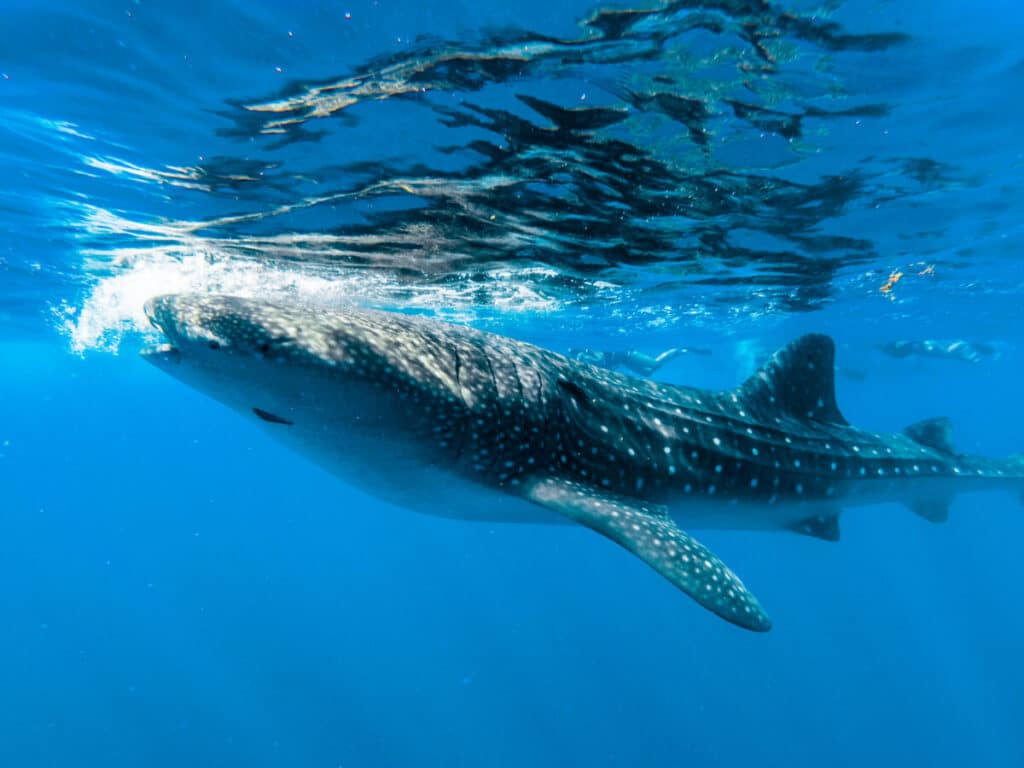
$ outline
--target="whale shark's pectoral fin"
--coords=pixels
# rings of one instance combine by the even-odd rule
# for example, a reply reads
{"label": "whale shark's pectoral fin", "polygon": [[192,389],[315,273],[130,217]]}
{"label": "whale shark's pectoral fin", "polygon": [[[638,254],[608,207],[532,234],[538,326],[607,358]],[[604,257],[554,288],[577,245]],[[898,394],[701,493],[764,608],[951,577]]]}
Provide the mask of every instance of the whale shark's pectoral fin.
{"label": "whale shark's pectoral fin", "polygon": [[830,512],[810,517],[792,526],[791,530],[804,535],[832,542],[838,542],[840,538],[839,516],[837,512]]}
{"label": "whale shark's pectoral fin", "polygon": [[598,532],[634,553],[676,586],[703,606],[725,619],[742,627],[757,631],[767,631],[772,625],[756,598],[722,561],[690,535],[678,528],[662,509],[654,508],[606,494],[601,494],[588,487],[563,480],[541,480],[529,487],[526,494],[528,498]]}
{"label": "whale shark's pectoral fin", "polygon": [[949,501],[941,499],[932,499],[915,502],[911,506],[912,511],[920,517],[932,523],[942,523],[947,521],[949,517]]}

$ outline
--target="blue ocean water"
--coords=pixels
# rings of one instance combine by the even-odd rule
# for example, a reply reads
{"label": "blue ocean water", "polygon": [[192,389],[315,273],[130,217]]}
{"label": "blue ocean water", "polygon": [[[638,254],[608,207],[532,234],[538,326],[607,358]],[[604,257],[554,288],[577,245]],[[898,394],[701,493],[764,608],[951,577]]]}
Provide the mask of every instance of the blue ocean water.
{"label": "blue ocean water", "polygon": [[[998,457],[1020,451],[1024,275],[1019,258],[1024,160],[1024,16],[1016,2],[681,0],[657,3],[269,2],[8,2],[0,25],[0,365],[0,616],[0,764],[14,766],[703,766],[1024,765],[1023,595],[1015,543],[1024,532],[1018,500],[994,494],[958,498],[945,525],[929,525],[896,501],[844,517],[839,544],[783,533],[698,531],[756,592],[775,620],[770,634],[748,634],[702,611],[639,562],[583,528],[478,524],[421,516],[358,493],[269,439],[254,424],[151,368],[135,353],[156,338],[141,309],[152,294],[186,291],[226,293],[320,306],[367,306],[424,313],[525,339],[559,351],[707,347],[712,355],[681,355],[653,374],[660,380],[716,388],[733,387],[773,350],[803,332],[829,332],[838,342],[838,402],[853,425],[889,432],[937,414],[952,418],[959,449]],[[928,340],[976,355],[887,355],[885,344]]]}

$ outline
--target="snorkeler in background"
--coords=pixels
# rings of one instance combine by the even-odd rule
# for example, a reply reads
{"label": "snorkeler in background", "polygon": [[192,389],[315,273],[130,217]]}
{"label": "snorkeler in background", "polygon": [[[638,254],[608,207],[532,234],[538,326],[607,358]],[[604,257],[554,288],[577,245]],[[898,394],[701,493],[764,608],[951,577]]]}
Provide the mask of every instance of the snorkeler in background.
{"label": "snorkeler in background", "polygon": [[712,351],[702,348],[671,348],[654,357],[633,348],[622,351],[604,351],[585,348],[581,349],[569,348],[567,355],[582,362],[614,370],[626,370],[641,376],[650,376],[671,360],[684,354],[710,355]]}
{"label": "snorkeler in background", "polygon": [[897,340],[878,346],[883,353],[893,358],[905,358],[913,356],[960,360],[972,363],[998,359],[1000,353],[997,345],[987,342],[970,342],[963,340]]}

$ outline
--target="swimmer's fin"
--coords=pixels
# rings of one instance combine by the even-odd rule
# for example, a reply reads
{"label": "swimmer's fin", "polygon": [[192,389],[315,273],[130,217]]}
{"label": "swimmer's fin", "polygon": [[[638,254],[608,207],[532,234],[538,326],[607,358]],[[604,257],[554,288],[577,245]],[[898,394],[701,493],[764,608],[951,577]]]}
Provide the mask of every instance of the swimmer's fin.
{"label": "swimmer's fin", "polygon": [[662,508],[647,506],[631,500],[609,494],[598,494],[588,487],[570,481],[555,479],[542,479],[529,485],[525,494],[527,498],[598,532],[635,554],[677,587],[710,611],[735,624],[754,631],[767,631],[772,624],[757,600],[734,574],[708,549],[675,525]]}

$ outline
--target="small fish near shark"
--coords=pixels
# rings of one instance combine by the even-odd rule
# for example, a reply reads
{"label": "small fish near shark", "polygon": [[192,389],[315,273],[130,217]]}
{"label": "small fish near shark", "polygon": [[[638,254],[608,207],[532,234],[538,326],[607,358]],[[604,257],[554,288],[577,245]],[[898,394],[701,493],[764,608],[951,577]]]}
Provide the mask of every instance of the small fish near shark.
{"label": "small fish near shark", "polygon": [[184,382],[266,425],[272,434],[347,481],[382,499],[419,511],[463,519],[538,522],[571,521],[590,528],[627,549],[708,610],[744,628],[765,632],[771,624],[759,601],[721,560],[684,530],[696,528],[785,530],[833,541],[839,539],[839,516],[851,507],[898,499],[929,521],[943,521],[957,493],[1002,488],[1019,493],[1024,487],[1024,457],[995,460],[956,453],[947,419],[918,422],[897,435],[855,429],[841,416],[834,395],[834,344],[828,336],[807,334],[775,353],[758,372],[734,390],[716,392],[652,382],[589,365],[519,341],[423,317],[368,310],[326,311],[218,295],[169,295],[150,299],[145,312],[169,343],[144,354],[149,361]]}

